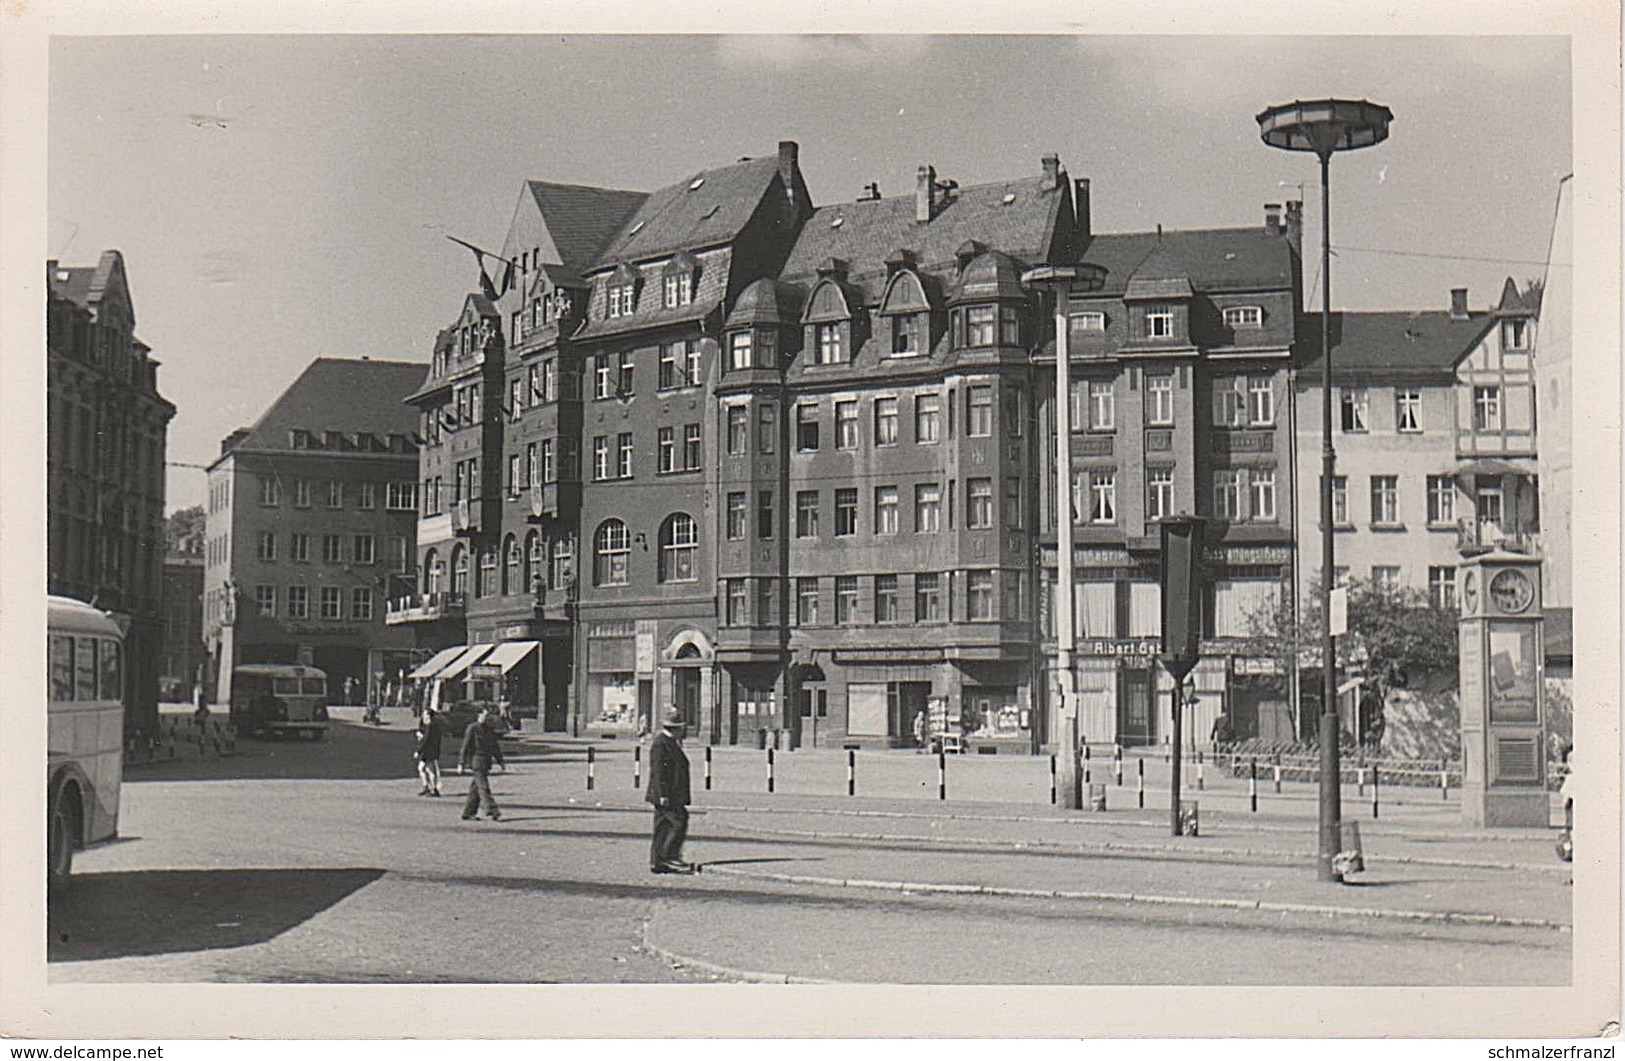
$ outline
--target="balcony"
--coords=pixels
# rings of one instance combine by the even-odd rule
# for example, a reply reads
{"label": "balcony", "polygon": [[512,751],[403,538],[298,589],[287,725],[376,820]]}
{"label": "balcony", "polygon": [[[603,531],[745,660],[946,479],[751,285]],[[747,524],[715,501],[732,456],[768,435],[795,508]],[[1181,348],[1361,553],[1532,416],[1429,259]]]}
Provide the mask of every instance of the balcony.
{"label": "balcony", "polygon": [[465,601],[462,593],[439,592],[425,595],[410,595],[386,601],[385,626],[434,621],[443,618],[458,618],[464,615]]}
{"label": "balcony", "polygon": [[1457,549],[1464,556],[1474,556],[1496,550],[1529,555],[1538,555],[1540,550],[1539,536],[1537,531],[1504,526],[1500,521],[1481,519],[1462,519],[1457,523]]}

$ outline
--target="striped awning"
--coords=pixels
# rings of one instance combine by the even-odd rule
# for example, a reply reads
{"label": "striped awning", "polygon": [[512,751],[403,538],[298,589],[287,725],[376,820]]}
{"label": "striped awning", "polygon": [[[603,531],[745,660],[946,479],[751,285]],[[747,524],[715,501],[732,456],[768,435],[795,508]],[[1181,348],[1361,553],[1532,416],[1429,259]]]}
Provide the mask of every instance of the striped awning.
{"label": "striped awning", "polygon": [[493,648],[491,644],[477,644],[464,648],[461,654],[444,667],[435,677],[442,680],[456,680]]}
{"label": "striped awning", "polygon": [[539,641],[521,641],[503,642],[496,645],[494,650],[481,662],[487,666],[499,666],[505,675],[521,662],[532,652],[538,648]]}
{"label": "striped awning", "polygon": [[407,675],[408,680],[420,680],[428,678],[434,675],[454,658],[465,651],[466,646],[459,645],[444,649],[438,652],[427,661],[421,664]]}

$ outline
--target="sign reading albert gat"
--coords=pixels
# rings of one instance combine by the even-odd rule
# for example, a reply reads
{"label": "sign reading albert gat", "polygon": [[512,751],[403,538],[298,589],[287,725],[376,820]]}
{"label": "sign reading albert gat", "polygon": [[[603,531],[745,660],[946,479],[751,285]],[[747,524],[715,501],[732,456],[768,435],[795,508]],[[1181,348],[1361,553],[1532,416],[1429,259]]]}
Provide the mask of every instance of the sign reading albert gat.
{"label": "sign reading albert gat", "polygon": [[1549,824],[1550,805],[1545,786],[1542,634],[1539,560],[1509,553],[1492,553],[1464,562],[1461,569],[1460,663],[1461,720],[1464,763],[1462,815],[1465,823],[1477,826],[1544,826]]}

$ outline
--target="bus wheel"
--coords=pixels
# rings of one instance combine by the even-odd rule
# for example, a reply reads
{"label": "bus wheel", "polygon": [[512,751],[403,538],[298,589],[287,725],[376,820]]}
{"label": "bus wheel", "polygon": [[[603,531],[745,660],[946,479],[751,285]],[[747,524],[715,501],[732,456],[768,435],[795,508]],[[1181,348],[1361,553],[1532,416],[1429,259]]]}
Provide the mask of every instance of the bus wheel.
{"label": "bus wheel", "polygon": [[60,895],[66,892],[70,880],[74,849],[74,836],[76,825],[76,816],[69,804],[72,797],[64,790],[54,797],[48,812],[47,856],[48,887],[51,894]]}

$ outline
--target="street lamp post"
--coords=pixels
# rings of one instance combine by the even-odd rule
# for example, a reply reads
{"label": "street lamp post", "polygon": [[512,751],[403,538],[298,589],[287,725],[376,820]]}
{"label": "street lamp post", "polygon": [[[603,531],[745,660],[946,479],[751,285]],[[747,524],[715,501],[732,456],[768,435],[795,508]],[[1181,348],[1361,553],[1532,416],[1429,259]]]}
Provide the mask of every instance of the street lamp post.
{"label": "street lamp post", "polygon": [[1070,493],[1071,470],[1070,365],[1066,298],[1069,290],[1097,290],[1104,284],[1105,270],[1097,265],[1080,263],[1075,265],[1043,264],[1023,272],[1021,281],[1028,286],[1048,290],[1053,294],[1056,360],[1055,425],[1056,494],[1054,504],[1057,527],[1056,633],[1059,716],[1065,745],[1058,749],[1058,787],[1068,809],[1080,809],[1084,803],[1080,781],[1078,700],[1074,671],[1075,635],[1073,612],[1073,526]]}
{"label": "street lamp post", "polygon": [[1322,544],[1322,710],[1319,729],[1320,753],[1319,832],[1316,875],[1321,881],[1340,882],[1335,860],[1341,846],[1339,717],[1336,704],[1335,645],[1331,622],[1331,597],[1334,581],[1334,533],[1332,515],[1332,485],[1335,467],[1332,427],[1332,387],[1330,327],[1330,274],[1329,163],[1334,152],[1368,147],[1386,140],[1393,115],[1388,108],[1365,101],[1325,99],[1289,103],[1268,108],[1256,116],[1264,144],[1281,149],[1314,152],[1319,159],[1322,197],[1321,281],[1322,285],[1321,350],[1323,361],[1322,400],[1322,472],[1320,486],[1320,517]]}

